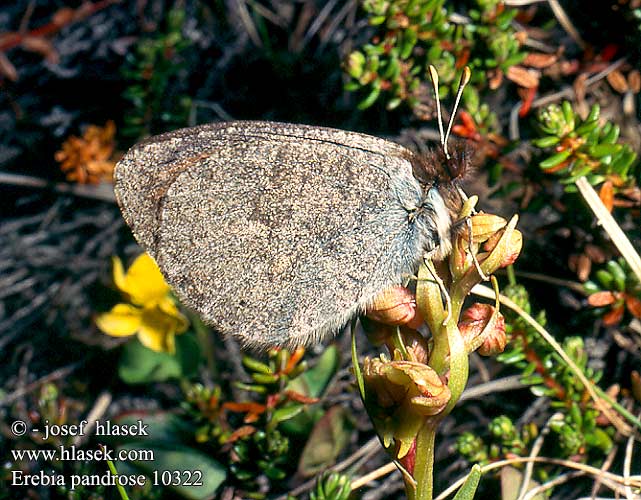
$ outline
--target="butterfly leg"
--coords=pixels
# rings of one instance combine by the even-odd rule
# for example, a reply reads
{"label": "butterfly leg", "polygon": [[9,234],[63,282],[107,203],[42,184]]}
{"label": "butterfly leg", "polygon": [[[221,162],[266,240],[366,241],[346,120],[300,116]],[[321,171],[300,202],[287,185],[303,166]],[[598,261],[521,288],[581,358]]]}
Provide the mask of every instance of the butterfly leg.
{"label": "butterfly leg", "polygon": [[465,217],[465,221],[468,233],[468,251],[472,258],[475,267],[480,276],[483,281],[489,281],[490,278],[484,272],[481,267],[476,255],[473,251],[472,244],[472,224],[471,217]]}
{"label": "butterfly leg", "polygon": [[472,242],[473,244],[472,218],[470,214],[465,217],[454,222],[453,229],[452,233],[457,234],[459,228],[461,228],[461,225],[465,224],[465,229],[467,232],[467,240],[468,242],[467,249],[472,259],[474,265],[481,279],[485,281],[489,281],[489,277],[485,274],[481,267],[479,262],[473,249]]}

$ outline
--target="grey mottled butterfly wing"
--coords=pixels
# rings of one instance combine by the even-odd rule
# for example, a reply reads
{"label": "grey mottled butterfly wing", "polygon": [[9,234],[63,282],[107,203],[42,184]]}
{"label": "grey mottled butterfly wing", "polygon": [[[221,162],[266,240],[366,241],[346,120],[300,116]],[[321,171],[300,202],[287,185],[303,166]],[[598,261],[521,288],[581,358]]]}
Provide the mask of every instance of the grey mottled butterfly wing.
{"label": "grey mottled butterfly wing", "polygon": [[179,298],[222,332],[235,334],[248,346],[305,345],[338,328],[366,306],[376,294],[414,272],[419,258],[438,243],[436,224],[441,199],[438,195],[426,206],[430,216],[414,219],[407,216],[425,202],[421,188],[412,174],[411,153],[397,144],[365,135],[331,129],[264,122],[235,122],[185,129],[151,139],[135,147],[121,160],[116,170],[116,195],[125,217],[140,243],[155,259]]}

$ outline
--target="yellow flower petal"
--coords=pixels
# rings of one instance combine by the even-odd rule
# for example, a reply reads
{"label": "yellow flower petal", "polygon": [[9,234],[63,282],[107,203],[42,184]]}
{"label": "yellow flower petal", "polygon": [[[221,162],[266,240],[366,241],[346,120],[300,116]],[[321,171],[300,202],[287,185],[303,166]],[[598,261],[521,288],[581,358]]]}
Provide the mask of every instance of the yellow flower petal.
{"label": "yellow flower petal", "polygon": [[171,354],[175,354],[175,337],[173,334],[169,334],[150,325],[143,325],[138,333],[138,340],[146,347],[157,352],[167,352]]}
{"label": "yellow flower petal", "polygon": [[170,290],[161,273],[156,263],[149,254],[144,253],[137,257],[126,273],[124,287],[120,288],[127,293],[134,304],[145,305],[151,302],[159,302]]}
{"label": "yellow flower petal", "polygon": [[168,315],[159,305],[149,308],[145,308],[142,317],[142,323],[139,332],[139,340],[146,346],[154,350],[174,353],[175,349],[174,337],[176,333],[181,333],[185,331],[188,325],[187,321],[177,310],[173,304],[169,305],[165,301],[162,305],[173,313]]}
{"label": "yellow flower petal", "polygon": [[116,286],[120,291],[125,291],[126,287],[126,279],[123,265],[121,260],[117,257],[112,257],[113,271],[113,279]]}
{"label": "yellow flower petal", "polygon": [[179,334],[185,332],[189,326],[189,320],[181,313],[176,305],[172,299],[168,296],[167,296],[158,303],[158,308],[175,321],[175,333]]}
{"label": "yellow flower petal", "polygon": [[130,336],[137,332],[141,325],[142,319],[142,310],[128,304],[116,304],[109,312],[98,315],[95,321],[98,328],[103,332],[109,335],[116,337]]}

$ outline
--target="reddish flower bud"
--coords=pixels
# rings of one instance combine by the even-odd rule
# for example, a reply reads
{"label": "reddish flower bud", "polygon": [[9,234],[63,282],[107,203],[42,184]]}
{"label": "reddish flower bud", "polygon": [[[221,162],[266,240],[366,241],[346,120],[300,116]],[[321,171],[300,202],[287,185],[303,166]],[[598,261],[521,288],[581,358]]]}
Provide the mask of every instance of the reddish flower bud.
{"label": "reddish flower bud", "polygon": [[483,356],[490,356],[502,353],[504,351],[507,341],[503,316],[499,312],[500,320],[500,326],[489,331],[482,344],[478,349],[478,353]]}
{"label": "reddish flower bud", "polygon": [[407,287],[397,286],[381,292],[367,309],[366,316],[371,319],[384,324],[393,326],[406,325],[411,328],[417,329],[423,322],[423,319],[417,311],[415,296]]}
{"label": "reddish flower bud", "polygon": [[487,304],[476,303],[464,311],[461,321],[458,326],[460,331],[463,336],[468,353],[478,349],[479,354],[486,356],[502,352],[506,344],[505,323],[504,318],[500,312],[496,310],[494,306]]}

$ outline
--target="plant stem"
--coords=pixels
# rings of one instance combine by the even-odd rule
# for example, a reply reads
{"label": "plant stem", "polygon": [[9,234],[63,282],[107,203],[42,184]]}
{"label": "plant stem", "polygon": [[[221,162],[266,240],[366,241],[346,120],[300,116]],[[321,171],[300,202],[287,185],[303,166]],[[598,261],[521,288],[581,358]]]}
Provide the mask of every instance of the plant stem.
{"label": "plant stem", "polygon": [[509,283],[512,286],[516,285],[516,278],[514,269],[513,265],[509,265],[506,269],[507,274]]}
{"label": "plant stem", "polygon": [[392,343],[395,348],[398,349],[402,356],[404,360],[409,360],[410,358],[406,347],[404,342],[400,331],[400,327],[397,326],[393,335],[392,336]]}
{"label": "plant stem", "polygon": [[[433,472],[436,430],[440,421],[451,411],[460,397],[467,382],[469,367],[468,354],[461,334],[455,322],[451,320],[440,330],[440,336],[446,338],[449,349],[449,386],[452,396],[446,408],[437,417],[427,418],[417,435],[416,442],[416,455],[413,475],[416,481],[416,491],[414,492],[407,488],[409,500],[433,500]],[[453,308],[456,312],[451,316],[455,319],[460,313],[460,302],[453,301]],[[440,356],[434,356],[433,362],[438,365],[445,364],[445,359]]]}
{"label": "plant stem", "polygon": [[[447,370],[450,369],[450,381],[451,379],[452,362],[458,367],[463,363],[467,364],[467,359],[468,355],[462,338],[455,319],[460,317],[464,296],[453,295],[451,302],[451,316],[450,320],[446,325],[440,324],[438,329],[433,330],[434,346],[430,355],[429,365],[440,375],[444,375]],[[467,378],[467,371],[465,371],[465,385]],[[466,361],[461,361],[463,356]],[[456,396],[457,400],[460,394]]]}
{"label": "plant stem", "polygon": [[416,455],[414,471],[413,475],[416,481],[416,489],[413,499],[408,490],[408,498],[411,500],[432,500],[433,496],[433,472],[436,431],[441,418],[433,418],[427,418],[417,435],[416,444]]}
{"label": "plant stem", "polygon": [[451,320],[446,327],[448,342],[450,349],[449,372],[449,377],[448,386],[451,392],[451,399],[442,414],[444,416],[448,414],[458,401],[466,385],[469,374],[469,360],[468,355],[463,338],[456,324]]}
{"label": "plant stem", "polygon": [[[123,486],[117,481],[115,483],[118,492],[122,500],[129,500],[127,493]],[[117,470],[114,464],[111,460],[107,460],[107,464],[109,469],[113,476],[118,476]],[[99,445],[102,451],[104,451],[103,445]]]}

